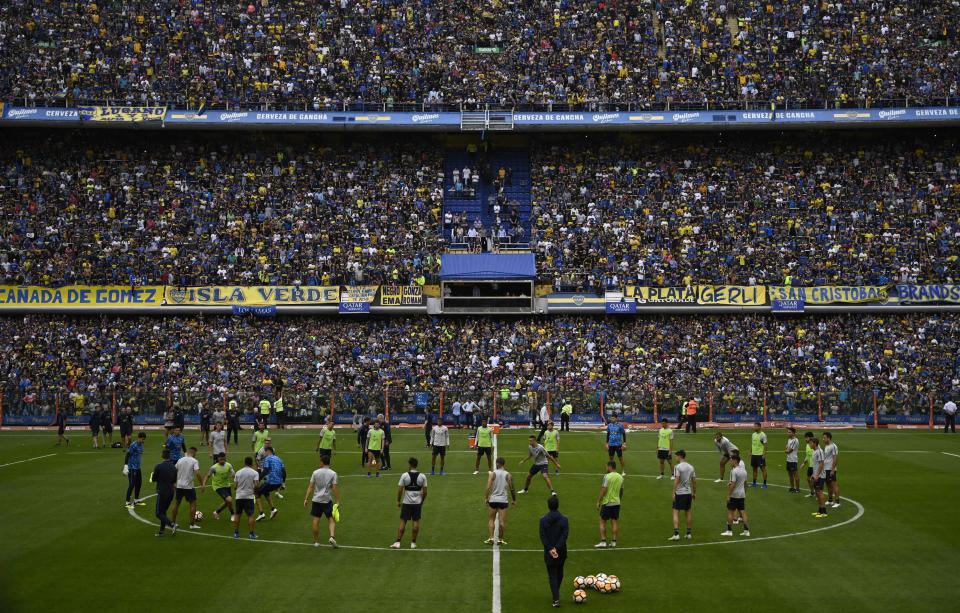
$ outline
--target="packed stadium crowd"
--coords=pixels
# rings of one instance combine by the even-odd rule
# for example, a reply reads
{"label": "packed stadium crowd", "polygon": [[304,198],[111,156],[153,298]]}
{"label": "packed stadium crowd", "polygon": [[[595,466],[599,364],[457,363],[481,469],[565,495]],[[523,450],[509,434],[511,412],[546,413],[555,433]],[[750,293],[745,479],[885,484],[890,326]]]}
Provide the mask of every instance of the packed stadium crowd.
{"label": "packed stadium crowd", "polygon": [[409,391],[450,389],[448,402],[486,399],[492,391],[506,388],[521,397],[529,391],[551,389],[557,396],[605,391],[631,406],[655,389],[705,396],[709,392],[758,404],[763,393],[851,392],[878,389],[893,396],[914,397],[932,390],[960,390],[960,318],[949,313],[884,316],[853,314],[782,320],[765,315],[738,316],[655,316],[630,320],[562,316],[532,319],[388,317],[359,322],[339,319],[295,317],[253,321],[235,317],[71,317],[35,314],[0,318],[1,370],[7,391],[6,411],[50,411],[51,393],[105,398],[112,389],[127,397],[133,392],[189,392],[214,398],[244,390],[257,394],[264,381],[280,380],[292,394],[350,393],[360,397],[381,397],[385,384]]}
{"label": "packed stadium crowd", "polygon": [[955,246],[960,236],[960,158],[954,137],[866,139],[795,136],[778,140],[700,135],[686,139],[645,140],[632,144],[587,141],[534,148],[531,162],[532,214],[539,272],[559,290],[587,290],[633,283],[640,285],[743,284],[849,285],[939,282],[960,278],[960,264]]}
{"label": "packed stadium crowd", "polygon": [[522,2],[506,0],[472,4],[448,0],[322,1],[185,2],[177,0],[74,2],[11,0],[0,4],[0,98],[43,104],[106,103],[190,107],[284,106],[305,109],[341,108],[361,101],[381,105],[514,105],[547,104],[584,106],[690,104],[729,105],[752,101],[794,106],[859,105],[890,99],[939,104],[959,94],[960,3],[893,0],[774,2],[766,0],[728,0],[719,3],[683,0]]}
{"label": "packed stadium crowd", "polygon": [[[146,142],[134,135],[104,137],[24,132],[0,145],[0,271],[3,283],[49,285],[81,283],[133,285],[418,284],[434,281],[445,245],[482,230],[481,222],[443,212],[442,147],[375,140],[329,145],[304,139],[245,136],[184,139],[162,134]],[[960,158],[955,137],[928,135],[923,139],[740,136],[730,143],[727,135],[626,142],[606,139],[559,147],[545,140],[531,147],[532,240],[542,281],[564,291],[597,291],[622,285],[755,284],[842,285],[949,282],[960,278],[955,244],[960,235]],[[516,209],[508,207],[510,221],[520,227]]]}
{"label": "packed stadium crowd", "polygon": [[407,284],[426,281],[439,267],[443,174],[439,154],[424,147],[392,143],[362,144],[327,147],[308,140],[273,140],[255,136],[201,139],[153,138],[125,135],[116,139],[90,140],[89,135],[23,134],[23,138],[5,139],[0,148],[0,267],[4,283],[47,285],[78,283],[200,285],[243,285],[371,283]]}

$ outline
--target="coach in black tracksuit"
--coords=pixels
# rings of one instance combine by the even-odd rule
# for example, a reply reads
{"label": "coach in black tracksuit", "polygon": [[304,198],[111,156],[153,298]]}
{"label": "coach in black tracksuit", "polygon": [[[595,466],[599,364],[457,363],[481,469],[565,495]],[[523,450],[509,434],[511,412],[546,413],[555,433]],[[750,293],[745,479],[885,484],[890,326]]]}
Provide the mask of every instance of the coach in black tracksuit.
{"label": "coach in black tracksuit", "polygon": [[551,496],[548,500],[548,506],[549,512],[540,519],[540,537],[544,550],[544,560],[546,565],[553,601],[553,606],[558,608],[560,600],[560,589],[563,579],[563,570],[567,555],[566,543],[569,532],[569,526],[568,519],[558,511],[559,501],[556,496]]}
{"label": "coach in black tracksuit", "polygon": [[160,523],[160,527],[157,536],[163,536],[165,527],[173,526],[173,522],[167,517],[167,511],[173,500],[177,478],[177,472],[175,464],[170,458],[170,453],[168,449],[163,449],[162,454],[163,461],[155,466],[151,479],[156,483],[157,495],[155,514]]}

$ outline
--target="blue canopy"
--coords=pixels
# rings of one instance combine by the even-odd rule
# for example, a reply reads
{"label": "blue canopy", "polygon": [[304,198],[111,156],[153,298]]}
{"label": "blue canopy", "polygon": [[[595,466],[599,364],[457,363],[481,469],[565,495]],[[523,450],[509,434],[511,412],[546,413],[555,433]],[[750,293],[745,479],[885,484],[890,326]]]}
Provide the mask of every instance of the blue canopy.
{"label": "blue canopy", "polygon": [[501,279],[518,280],[533,280],[536,276],[535,258],[533,253],[522,253],[518,254],[446,254],[442,256],[440,276],[442,280],[497,280]]}

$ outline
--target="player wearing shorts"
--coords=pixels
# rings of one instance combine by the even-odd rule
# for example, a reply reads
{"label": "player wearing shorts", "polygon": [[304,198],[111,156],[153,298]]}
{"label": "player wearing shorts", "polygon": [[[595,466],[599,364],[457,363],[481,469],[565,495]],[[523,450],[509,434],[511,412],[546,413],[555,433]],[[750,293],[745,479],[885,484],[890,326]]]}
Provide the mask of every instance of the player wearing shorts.
{"label": "player wearing shorts", "polygon": [[320,456],[326,458],[325,465],[328,466],[332,463],[332,457],[336,451],[336,435],[334,427],[334,419],[329,417],[320,432],[320,437],[317,444],[316,449]]}
{"label": "player wearing shorts", "polygon": [[[549,455],[558,461],[559,457],[559,432],[555,428],[555,423],[551,420],[546,421],[546,429],[543,433],[543,445]],[[559,475],[559,468],[557,468],[554,473]]]}
{"label": "player wearing shorts", "polygon": [[617,414],[613,413],[606,427],[606,440],[605,445],[608,455],[608,460],[612,461],[616,455],[620,460],[621,474],[625,476],[625,461],[623,457],[623,453],[626,449],[626,431],[623,425],[619,423]]}
{"label": "player wearing shorts", "polygon": [[124,449],[128,449],[132,442],[133,420],[133,416],[130,408],[126,407],[122,409],[118,418],[120,434],[121,434],[121,442]]}
{"label": "player wearing shorts", "polygon": [[112,447],[113,443],[113,416],[110,410],[105,409],[100,412],[101,420],[101,430],[103,434],[104,447]]}
{"label": "player wearing shorts", "polygon": [[179,461],[187,450],[184,439],[180,428],[174,427],[171,433],[167,438],[164,444],[166,448],[170,451],[171,460],[175,462]]}
{"label": "player wearing shorts", "polygon": [[[137,441],[131,444],[126,453],[123,471],[128,478],[128,487],[126,493],[126,507],[132,509],[137,504],[143,504],[140,500],[140,493],[142,485],[142,474],[141,470],[142,460],[142,456],[144,452],[144,442],[146,438],[146,432],[139,432]],[[135,496],[131,502],[131,495]]]}
{"label": "player wearing shorts", "polygon": [[99,448],[99,440],[101,421],[100,412],[95,404],[92,408],[89,419],[89,426],[92,437],[92,445],[94,449]]}
{"label": "player wearing shorts", "polygon": [[693,466],[686,461],[686,452],[679,449],[676,454],[679,459],[673,470],[674,474],[674,481],[672,505],[674,533],[668,540],[675,541],[680,541],[679,526],[679,511],[685,511],[686,530],[685,539],[692,539],[692,504],[696,496],[696,474]]}
{"label": "player wearing shorts", "polygon": [[754,431],[751,436],[751,466],[753,470],[753,479],[750,487],[756,487],[758,470],[761,469],[763,478],[762,489],[767,489],[767,470],[766,465],[767,443],[767,436],[762,432],[760,422],[754,422]]}
{"label": "player wearing shorts", "polygon": [[[477,429],[475,434],[475,438],[477,453],[476,458],[474,475],[478,475],[481,456],[486,455],[488,466],[488,471],[492,470],[492,430],[488,425],[488,421],[486,417],[482,417],[481,424]],[[467,414],[472,415],[472,412]]]}
{"label": "player wearing shorts", "polygon": [[[516,506],[516,494],[511,474],[504,469],[505,463],[504,457],[496,458],[496,470],[489,473],[484,498],[488,506],[488,538],[484,544],[493,544],[496,539],[497,545],[507,545],[504,539],[507,510],[512,498],[512,504]],[[510,499],[506,496],[509,490]]]}
{"label": "player wearing shorts", "polygon": [[827,504],[830,504],[832,508],[840,508],[840,503],[839,486],[837,478],[838,457],[839,451],[837,445],[833,442],[832,433],[828,432],[823,432],[823,438],[824,444],[823,449],[824,461],[825,481],[827,488]]}
{"label": "player wearing shorts", "polygon": [[445,459],[447,448],[450,444],[450,440],[448,428],[441,421],[432,428],[430,440],[432,448],[431,476],[435,474],[436,461],[438,456],[440,457],[440,475],[445,475]]}
{"label": "player wearing shorts", "polygon": [[209,449],[211,457],[214,461],[221,455],[226,456],[228,448],[229,440],[227,435],[223,428],[223,424],[215,421],[213,425],[213,430],[209,435]]}
{"label": "player wearing shorts", "polygon": [[519,491],[521,495],[528,491],[532,478],[537,474],[541,474],[550,490],[552,495],[556,495],[552,482],[549,476],[549,462],[552,462],[559,470],[560,466],[558,461],[548,454],[543,446],[537,442],[537,438],[534,434],[529,437],[528,456],[519,462],[522,464],[533,457],[533,463],[528,473],[524,488]]}
{"label": "player wearing shorts", "polygon": [[233,516],[234,538],[239,538],[239,526],[241,515],[246,513],[249,532],[248,539],[258,539],[255,529],[254,504],[255,493],[259,479],[259,473],[253,468],[254,462],[253,457],[247,455],[244,459],[244,467],[237,471],[234,478],[236,510]]}
{"label": "player wearing shorts", "polygon": [[798,469],[798,455],[799,441],[796,435],[796,429],[793,427],[788,427],[788,437],[785,449],[785,459],[789,482],[789,493],[800,493],[800,483]]}
{"label": "player wearing shorts", "polygon": [[806,467],[806,478],[808,485],[809,492],[805,497],[810,498],[815,496],[814,484],[812,480],[813,468],[813,450],[809,442],[814,438],[813,432],[807,431],[804,435],[804,442],[805,458],[800,468]]}
{"label": "player wearing shorts", "polygon": [[319,525],[322,517],[327,516],[329,538],[328,543],[334,548],[338,547],[335,537],[336,524],[334,506],[340,507],[340,498],[337,473],[328,467],[328,456],[321,454],[319,468],[312,473],[305,496],[304,503],[305,509],[311,500],[312,531],[315,547],[319,547]]}
{"label": "player wearing shorts", "polygon": [[189,529],[200,529],[195,520],[197,507],[195,485],[196,481],[201,480],[199,462],[194,458],[198,450],[194,447],[190,447],[187,451],[185,456],[176,461],[177,478],[175,499],[171,515],[174,524],[178,529],[177,519],[180,502],[185,499],[189,504]]}
{"label": "player wearing shorts", "polygon": [[[599,526],[600,540],[594,548],[616,548],[619,529],[619,523],[621,499],[623,495],[623,475],[616,472],[616,462],[609,460],[606,467],[607,471],[603,478],[597,505],[599,512]],[[611,535],[612,537],[608,543],[606,525],[610,521]]]}
{"label": "player wearing shorts", "polygon": [[65,436],[66,424],[66,414],[64,410],[58,410],[55,416],[55,424],[57,427],[57,434],[58,436],[56,446],[61,446],[61,443],[66,442],[66,445],[69,446],[69,438]]}
{"label": "player wearing shorts", "polygon": [[412,523],[411,544],[411,549],[417,549],[416,541],[419,534],[422,508],[427,496],[427,477],[417,470],[418,462],[417,458],[411,457],[408,461],[408,471],[403,474],[398,482],[397,501],[398,506],[401,510],[400,521],[396,540],[390,547],[399,550],[408,520]]}
{"label": "player wearing shorts", "polygon": [[713,482],[718,483],[722,482],[725,476],[725,467],[730,460],[732,452],[737,452],[739,455],[739,449],[726,437],[720,432],[715,433],[715,444],[718,450],[721,454],[720,465],[720,477]]}
{"label": "player wearing shorts", "polygon": [[274,518],[278,512],[272,498],[272,493],[280,489],[285,479],[285,467],[283,462],[275,453],[272,446],[264,446],[265,454],[261,465],[264,475],[260,487],[256,490],[255,495],[258,514],[256,521],[260,521],[266,518],[262,503],[262,498],[266,498],[271,510],[270,519]]}
{"label": "player wearing shorts", "polygon": [[255,454],[260,451],[265,445],[270,436],[269,430],[267,428],[265,422],[258,422],[251,438],[252,450]]}
{"label": "player wearing shorts", "polygon": [[226,462],[226,453],[220,453],[215,458],[216,462],[212,465],[203,479],[201,486],[201,494],[204,491],[209,479],[218,497],[219,495],[223,502],[218,508],[212,512],[214,519],[219,520],[221,512],[226,508],[230,511],[231,517],[235,514],[232,495],[231,484],[234,480],[236,474],[232,465]]}
{"label": "player wearing shorts", "polygon": [[380,428],[379,422],[374,421],[367,435],[366,444],[368,459],[368,468],[367,477],[371,477],[370,467],[373,467],[378,478],[380,477],[380,467],[384,438],[384,432]]}
{"label": "player wearing shorts", "polygon": [[819,440],[812,436],[808,443],[813,452],[811,462],[812,472],[811,479],[815,491],[818,504],[818,511],[812,514],[816,518],[821,519],[827,517],[825,498],[823,491],[825,482],[825,478],[824,455],[823,451],[819,446]]}
{"label": "player wearing shorts", "polygon": [[739,453],[731,454],[732,467],[728,484],[727,517],[726,531],[722,532],[720,536],[733,536],[734,517],[738,514],[742,520],[741,536],[750,536],[747,513],[745,509],[745,493],[747,477],[747,471],[740,459]]}
{"label": "player wearing shorts", "polygon": [[668,427],[668,419],[662,419],[661,428],[658,432],[657,455],[659,463],[660,475],[656,478],[659,480],[664,478],[664,463],[665,461],[670,465],[671,474],[673,474],[672,449],[672,445],[674,437],[674,431]]}

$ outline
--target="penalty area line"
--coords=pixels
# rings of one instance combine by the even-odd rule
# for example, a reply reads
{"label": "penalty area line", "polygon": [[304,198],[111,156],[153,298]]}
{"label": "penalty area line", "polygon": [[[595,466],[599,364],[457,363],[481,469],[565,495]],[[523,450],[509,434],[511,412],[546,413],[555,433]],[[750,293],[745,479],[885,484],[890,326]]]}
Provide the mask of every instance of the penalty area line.
{"label": "penalty area line", "polygon": [[41,459],[54,456],[59,454],[53,453],[17,461],[4,464],[0,464],[0,468]]}

